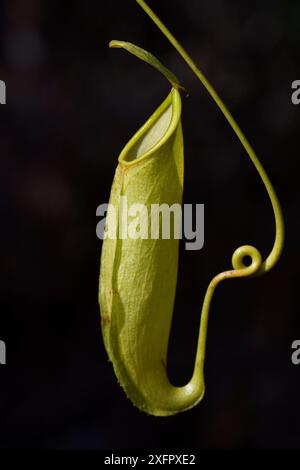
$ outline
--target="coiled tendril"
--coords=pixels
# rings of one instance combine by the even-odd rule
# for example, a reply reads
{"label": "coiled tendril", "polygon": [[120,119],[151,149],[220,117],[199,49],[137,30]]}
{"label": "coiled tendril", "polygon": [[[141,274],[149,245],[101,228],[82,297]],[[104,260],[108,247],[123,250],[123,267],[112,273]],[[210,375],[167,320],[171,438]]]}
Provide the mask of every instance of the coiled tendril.
{"label": "coiled tendril", "polygon": [[[275,239],[272,250],[263,262],[260,252],[255,247],[248,245],[241,246],[234,251],[232,258],[232,262],[233,270],[229,270],[221,273],[214,277],[209,285],[204,298],[201,315],[200,330],[199,335],[193,376],[190,382],[185,387],[186,391],[193,389],[193,385],[198,384],[197,388],[204,390],[203,373],[205,354],[208,319],[211,301],[215,289],[220,282],[227,279],[248,277],[261,275],[272,269],[280,257],[284,243],[284,223],[280,204],[274,189],[266,173],[255,152],[237,123],[224,103],[211,85],[182,46],[151,9],[144,0],[136,0],[137,2],[166,37],[181,56],[197,77],[220,109],[248,154],[261,178],[269,196],[273,209],[275,221]],[[245,257],[249,257],[251,261],[250,266],[245,263]]]}

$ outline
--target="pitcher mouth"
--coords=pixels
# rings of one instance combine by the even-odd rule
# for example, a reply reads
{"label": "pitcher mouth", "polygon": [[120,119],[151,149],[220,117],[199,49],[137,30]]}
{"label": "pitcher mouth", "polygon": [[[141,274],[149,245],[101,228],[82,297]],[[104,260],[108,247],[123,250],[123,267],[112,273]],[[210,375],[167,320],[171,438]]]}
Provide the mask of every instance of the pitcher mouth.
{"label": "pitcher mouth", "polygon": [[126,166],[132,166],[149,157],[165,144],[175,131],[179,123],[181,116],[181,100],[180,93],[174,87],[164,101],[134,136],[127,144],[119,156],[119,163],[120,163]]}

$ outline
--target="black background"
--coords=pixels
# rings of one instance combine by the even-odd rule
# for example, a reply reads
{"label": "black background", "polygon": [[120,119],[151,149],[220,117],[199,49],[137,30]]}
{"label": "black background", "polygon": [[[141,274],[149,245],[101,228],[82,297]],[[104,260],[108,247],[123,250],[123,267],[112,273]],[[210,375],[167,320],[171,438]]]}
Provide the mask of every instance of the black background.
{"label": "black background", "polygon": [[206,371],[206,394],[202,403],[191,411],[169,418],[147,417],[132,405],[118,385],[102,344],[97,296],[101,243],[95,236],[97,205],[107,202],[118,156],[124,145],[168,93],[169,85],[158,73],[127,54],[107,49],[109,39],[126,39],[151,51],[176,73],[191,94],[183,103],[183,123],[185,139],[185,203],[205,203],[205,248],[199,252],[181,251],[178,287],[170,345],[168,370],[171,380],[180,386],[189,379],[193,366],[201,306],[206,287],[213,275],[230,267],[231,254],[238,245],[253,244],[266,256],[273,245],[274,229],[272,211],[262,183],[222,115],[185,64],[133,0],[102,2],[95,0],[78,1],[12,0],[0,3],[0,78],[7,84],[7,106],[0,106],[0,212],[1,216],[0,337],[7,345],[7,366],[0,366],[0,449],[96,449],[201,448],[300,448],[300,368],[291,364],[291,343],[300,337],[298,298],[299,240],[299,177],[298,166],[300,108],[291,104],[291,82],[300,78],[300,6],[298,0],[251,1],[223,0],[151,0],[150,4],[176,34],[224,99],[261,158],[280,197],[286,221],[287,238],[283,257],[275,270],[262,278],[224,283],[215,294],[209,325]]}

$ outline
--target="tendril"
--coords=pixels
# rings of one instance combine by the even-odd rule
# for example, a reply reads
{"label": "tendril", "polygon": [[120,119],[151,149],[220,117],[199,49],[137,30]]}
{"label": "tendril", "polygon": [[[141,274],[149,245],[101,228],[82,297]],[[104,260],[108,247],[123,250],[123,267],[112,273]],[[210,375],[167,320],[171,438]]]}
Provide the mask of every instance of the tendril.
{"label": "tendril", "polygon": [[[271,270],[277,262],[281,255],[284,243],[284,222],[280,204],[275,191],[261,163],[252,147],[232,115],[213,87],[186,51],[162,22],[147,4],[144,0],[136,0],[141,7],[170,42],[200,81],[223,114],[249,156],[257,171],[267,191],[273,210],[275,222],[275,240],[271,251],[263,262],[260,252],[255,247],[248,245],[242,246],[236,249],[232,257],[232,262],[233,270],[229,270],[221,273],[214,277],[209,285],[204,298],[201,315],[200,329],[193,377],[190,383],[199,383],[199,375],[203,377],[207,330],[207,326],[211,302],[215,289],[220,282],[227,279],[248,277],[261,275]],[[250,266],[245,263],[245,257],[249,257],[251,261]]]}

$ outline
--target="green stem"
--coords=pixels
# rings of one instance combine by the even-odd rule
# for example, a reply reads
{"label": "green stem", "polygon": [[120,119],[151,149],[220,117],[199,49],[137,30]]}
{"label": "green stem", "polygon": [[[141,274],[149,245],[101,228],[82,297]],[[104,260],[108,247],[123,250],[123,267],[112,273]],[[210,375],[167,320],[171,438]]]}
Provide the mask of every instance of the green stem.
{"label": "green stem", "polygon": [[[200,329],[194,372],[192,381],[196,382],[199,375],[203,373],[208,318],[211,302],[215,288],[222,280],[240,277],[245,277],[262,274],[270,270],[277,262],[280,257],[284,243],[284,223],[280,204],[275,191],[264,169],[255,152],[237,123],[228,109],[215,90],[186,51],[162,22],[147,4],[144,0],[136,0],[137,2],[174,47],[197,77],[220,109],[252,161],[262,180],[269,196],[273,209],[275,221],[275,240],[271,251],[266,259],[262,262],[260,254],[256,248],[247,245],[238,248],[234,253],[232,258],[233,270],[227,271],[219,274],[212,280],[207,290],[204,300],[202,309]],[[247,256],[251,257],[251,265],[247,267],[242,260]]]}

